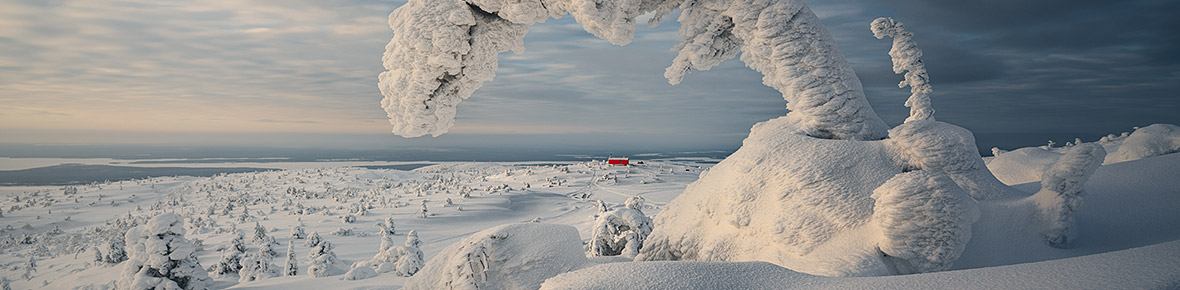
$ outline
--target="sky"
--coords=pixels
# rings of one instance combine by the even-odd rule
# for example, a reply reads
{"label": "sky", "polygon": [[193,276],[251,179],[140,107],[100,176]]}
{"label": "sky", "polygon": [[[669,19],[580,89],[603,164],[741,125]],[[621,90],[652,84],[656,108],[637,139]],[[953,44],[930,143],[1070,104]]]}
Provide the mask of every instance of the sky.
{"label": "sky", "polygon": [[[786,114],[782,95],[760,83],[761,76],[734,58],[709,71],[693,71],[680,85],[669,86],[662,73],[675,55],[669,50],[678,40],[674,15],[657,28],[640,27],[632,44],[619,48],[584,32],[570,16],[530,27],[525,53],[502,53],[497,77],[459,106],[456,124],[446,136],[407,139],[391,134],[376,84],[385,45],[392,36],[386,16],[405,1],[342,0],[338,1],[192,0],[0,0],[0,143],[253,145],[375,149],[404,147],[637,148],[661,150],[736,148],[754,123]],[[930,74],[936,118],[974,131],[982,146],[1031,146],[1055,138],[1059,144],[1078,136],[1088,140],[1154,123],[1180,123],[1180,16],[1180,2],[1172,0],[1071,1],[817,0],[808,4],[819,15],[862,80],[871,104],[886,122],[895,126],[906,118],[908,90],[896,88],[902,77],[892,72],[888,51],[892,41],[874,39],[867,25],[877,17],[893,17],[915,33]]]}

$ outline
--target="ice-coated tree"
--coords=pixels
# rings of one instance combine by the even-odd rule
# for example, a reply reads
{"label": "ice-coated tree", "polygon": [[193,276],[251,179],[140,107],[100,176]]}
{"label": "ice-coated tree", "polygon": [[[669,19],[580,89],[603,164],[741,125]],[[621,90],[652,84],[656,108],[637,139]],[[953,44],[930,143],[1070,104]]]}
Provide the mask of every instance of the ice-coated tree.
{"label": "ice-coated tree", "polygon": [[882,260],[892,274],[912,274],[946,270],[962,253],[971,237],[971,225],[979,218],[979,211],[975,201],[947,175],[931,171],[920,170],[897,174],[875,190],[871,197],[876,200],[872,220],[882,231],[883,237],[877,247],[884,257]]}
{"label": "ice-coated tree", "polygon": [[125,249],[126,245],[124,239],[118,238],[113,238],[108,241],[107,246],[107,250],[102,261],[109,264],[115,264],[120,263],[127,260],[127,255]]}
{"label": "ice-coated tree", "polygon": [[1103,162],[1106,156],[1106,152],[1103,146],[1093,143],[1083,143],[1071,147],[1058,161],[1045,171],[1041,180],[1042,189],[1031,197],[1037,206],[1040,219],[1044,225],[1043,237],[1050,246],[1058,248],[1068,248],[1076,237],[1075,220],[1076,211],[1081,208],[1085,194],[1083,190],[1083,186],[1094,172]]}
{"label": "ice-coated tree", "polygon": [[293,241],[289,241],[288,244],[286,256],[286,259],[283,270],[283,275],[288,276],[294,276],[298,275],[298,264],[295,252],[294,247]]}
{"label": "ice-coated tree", "polygon": [[322,241],[309,251],[307,260],[309,265],[307,271],[311,275],[315,277],[326,277],[336,274],[337,268],[337,264],[340,262],[333,250],[333,245],[327,241]]}
{"label": "ice-coated tree", "polygon": [[913,39],[913,33],[906,30],[902,24],[890,18],[877,18],[871,23],[870,28],[876,38],[893,37],[893,46],[889,53],[892,59],[894,72],[898,74],[904,74],[904,80],[898,86],[902,88],[910,86],[912,95],[905,101],[905,106],[910,108],[910,115],[904,122],[920,120],[933,120],[934,109],[932,107],[929,95],[932,91],[927,71],[921,59],[923,54]]}
{"label": "ice-coated tree", "polygon": [[412,230],[408,234],[403,248],[402,249],[402,254],[395,264],[395,273],[400,276],[408,277],[417,273],[425,264],[423,254],[419,248],[421,243],[419,239],[416,231]]}
{"label": "ice-coated tree", "polygon": [[212,274],[219,276],[230,274],[237,274],[241,269],[241,260],[245,257],[246,247],[243,241],[245,239],[239,230],[230,242],[230,246],[222,250],[220,259],[216,264],[211,266],[209,270]]}
{"label": "ice-coated tree", "polygon": [[595,222],[587,253],[588,256],[615,256],[622,255],[628,257],[635,257],[642,248],[644,240],[653,231],[653,221],[641,211],[645,200],[640,196],[633,196],[626,201],[624,207],[599,214]]}
{"label": "ice-coated tree", "polygon": [[258,222],[256,222],[255,225],[252,238],[251,240],[256,243],[267,241],[269,237],[268,232],[265,227],[264,227]]}
{"label": "ice-coated tree", "polygon": [[172,213],[165,213],[151,219],[143,225],[133,228],[127,232],[125,236],[129,258],[126,263],[118,284],[120,289],[209,289],[212,281],[197,259],[194,255],[195,249],[184,236],[185,230],[182,217]]}
{"label": "ice-coated tree", "polygon": [[624,45],[632,40],[638,16],[653,15],[649,24],[657,24],[663,16],[679,8],[683,11],[679,16],[681,42],[672,49],[679,53],[664,73],[671,84],[678,84],[691,69],[706,70],[740,54],[746,65],[763,74],[763,83],[778,90],[787,101],[787,119],[796,125],[794,132],[825,139],[876,140],[885,138],[887,127],[869,106],[859,80],[816,15],[801,1],[693,1],[671,0],[629,1],[593,1],[596,5],[583,5],[583,1],[507,1],[415,0],[399,7],[389,17],[389,25],[395,32],[382,59],[386,71],[380,75],[379,88],[384,96],[382,103],[396,134],[407,137],[445,134],[454,124],[457,104],[470,97],[483,83],[492,79],[498,66],[498,54],[507,51],[523,52],[528,25],[569,14],[588,32],[615,44]]}
{"label": "ice-coated tree", "polygon": [[31,280],[33,276],[33,272],[37,272],[37,265],[36,260],[34,255],[30,255],[25,265],[25,271],[23,277],[27,280]]}
{"label": "ice-coated tree", "polygon": [[428,201],[424,200],[421,202],[420,217],[423,218],[428,218],[430,214],[428,209],[427,206],[427,202]]}
{"label": "ice-coated tree", "polygon": [[301,221],[300,224],[297,225],[291,229],[290,236],[291,239],[302,239],[306,238],[307,234],[305,232],[305,228]]}
{"label": "ice-coated tree", "polygon": [[239,282],[242,283],[253,281],[262,280],[267,278],[276,277],[280,274],[277,267],[272,264],[273,256],[262,252],[258,252],[246,256],[241,261],[241,269],[239,272]]}
{"label": "ice-coated tree", "polygon": [[321,237],[318,233],[318,231],[313,231],[307,238],[305,242],[305,246],[310,247],[315,247],[319,245],[322,241]]}

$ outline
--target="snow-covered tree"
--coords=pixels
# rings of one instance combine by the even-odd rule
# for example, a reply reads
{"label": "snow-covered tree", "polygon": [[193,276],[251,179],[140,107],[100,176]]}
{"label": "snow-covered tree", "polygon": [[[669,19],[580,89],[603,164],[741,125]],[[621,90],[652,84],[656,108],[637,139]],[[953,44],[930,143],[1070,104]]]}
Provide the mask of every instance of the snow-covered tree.
{"label": "snow-covered tree", "polygon": [[979,218],[979,210],[974,200],[945,174],[919,170],[897,174],[875,190],[872,196],[875,202],[872,220],[882,231],[883,236],[879,241],[878,248],[885,257],[883,261],[892,274],[911,274],[946,270],[962,253],[971,237],[971,225]]}
{"label": "snow-covered tree", "polygon": [[394,244],[392,242],[392,238],[396,233],[396,226],[393,217],[389,217],[382,222],[379,222],[374,225],[376,227],[380,230],[382,240],[380,245],[379,251],[383,251],[387,249]]}
{"label": "snow-covered tree", "polygon": [[892,59],[894,72],[898,74],[904,74],[905,80],[898,84],[902,88],[910,86],[912,95],[905,101],[905,106],[910,108],[910,115],[905,122],[920,120],[934,120],[933,116],[934,112],[929,95],[932,91],[927,72],[921,58],[923,54],[913,39],[913,33],[906,30],[902,24],[890,18],[877,18],[870,26],[875,38],[882,39],[887,36],[893,38],[893,46],[889,53]]}
{"label": "snow-covered tree", "polygon": [[395,262],[395,273],[400,276],[409,277],[414,275],[422,268],[425,263],[422,251],[419,248],[421,243],[415,230],[411,230],[408,234],[403,248],[400,248],[401,254],[400,258]]}
{"label": "snow-covered tree", "polygon": [[166,213],[152,218],[145,224],[131,229],[125,235],[129,259],[127,260],[118,284],[120,289],[208,289],[212,282],[207,273],[200,265],[194,254],[195,249],[184,236],[185,230],[182,217],[172,213]]}
{"label": "snow-covered tree", "polygon": [[37,272],[37,263],[34,255],[29,255],[29,257],[26,261],[25,266],[25,271],[22,276],[27,280],[31,280],[33,276],[33,272]]}
{"label": "snow-covered tree", "polygon": [[230,246],[222,250],[220,260],[215,264],[210,267],[209,272],[217,276],[221,276],[229,274],[237,274],[241,269],[241,261],[244,257],[247,249],[244,242],[244,238],[241,232],[237,230],[234,237],[230,242]]}
{"label": "snow-covered tree", "polygon": [[339,274],[339,267],[338,265],[340,262],[333,250],[333,245],[327,241],[321,241],[309,251],[307,259],[309,265],[307,271],[309,274],[315,277],[324,277]]}
{"label": "snow-covered tree", "polygon": [[302,239],[306,238],[307,234],[306,235],[304,227],[302,223],[300,223],[300,224],[294,227],[292,227],[290,234],[290,238],[293,239]]}
{"label": "snow-covered tree", "polygon": [[294,247],[293,241],[289,241],[286,255],[286,259],[283,270],[283,275],[288,276],[294,276],[298,275],[298,264],[295,252]]}
{"label": "snow-covered tree", "polygon": [[681,41],[674,49],[678,54],[664,74],[671,84],[679,83],[690,69],[706,70],[743,52],[741,59],[748,66],[764,74],[763,83],[778,90],[787,101],[788,115],[798,132],[811,136],[834,139],[873,140],[885,138],[887,128],[868,105],[860,82],[815,14],[800,0],[778,1],[708,1],[654,0],[585,2],[570,0],[536,1],[511,1],[413,0],[395,10],[389,17],[389,25],[395,32],[382,59],[387,71],[380,75],[379,87],[384,97],[382,106],[389,116],[395,134],[407,137],[444,134],[453,124],[457,105],[495,75],[498,53],[510,50],[522,52],[526,26],[549,18],[570,14],[591,34],[620,45],[631,42],[638,16],[654,12],[651,24],[657,24],[663,16],[680,7]]}
{"label": "snow-covered tree", "polygon": [[258,222],[256,222],[254,228],[253,235],[251,241],[257,243],[267,241],[269,237],[268,232],[265,227]]}
{"label": "snow-covered tree", "polygon": [[279,270],[276,266],[272,264],[273,257],[269,254],[261,252],[258,252],[245,256],[241,261],[241,269],[239,272],[239,282],[242,283],[280,276]]}
{"label": "snow-covered tree", "polygon": [[307,238],[305,242],[305,246],[310,247],[315,247],[319,245],[322,241],[321,237],[318,233],[318,231],[313,231]]}
{"label": "snow-covered tree", "polygon": [[103,262],[110,264],[115,264],[120,263],[127,260],[127,255],[125,251],[125,247],[126,247],[124,239],[120,238],[112,238],[107,243],[107,249],[106,253],[103,257]]}
{"label": "snow-covered tree", "polygon": [[1046,241],[1050,246],[1061,248],[1067,248],[1076,237],[1075,221],[1075,214],[1082,206],[1084,195],[1083,186],[1089,178],[1102,163],[1106,156],[1104,148],[1100,145],[1092,143],[1084,143],[1073,146],[1054,164],[1045,172],[1041,180],[1042,189],[1031,197],[1039,209],[1039,214],[1044,226],[1043,234]]}
{"label": "snow-covered tree", "polygon": [[430,215],[429,211],[427,207],[427,202],[428,201],[424,200],[421,203],[421,207],[419,213],[421,218],[428,218]]}
{"label": "snow-covered tree", "polygon": [[644,200],[641,196],[633,196],[626,201],[624,207],[599,214],[594,225],[587,252],[587,256],[615,256],[622,255],[628,257],[635,257],[642,248],[643,242],[653,229],[653,221],[641,211]]}

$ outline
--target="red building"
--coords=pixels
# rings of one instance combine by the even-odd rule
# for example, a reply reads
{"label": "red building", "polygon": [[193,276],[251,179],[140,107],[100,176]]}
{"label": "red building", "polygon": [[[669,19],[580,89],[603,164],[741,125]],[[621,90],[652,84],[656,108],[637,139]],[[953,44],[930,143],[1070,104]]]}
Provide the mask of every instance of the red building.
{"label": "red building", "polygon": [[608,164],[613,165],[622,165],[624,166],[629,165],[629,158],[609,158],[608,160]]}

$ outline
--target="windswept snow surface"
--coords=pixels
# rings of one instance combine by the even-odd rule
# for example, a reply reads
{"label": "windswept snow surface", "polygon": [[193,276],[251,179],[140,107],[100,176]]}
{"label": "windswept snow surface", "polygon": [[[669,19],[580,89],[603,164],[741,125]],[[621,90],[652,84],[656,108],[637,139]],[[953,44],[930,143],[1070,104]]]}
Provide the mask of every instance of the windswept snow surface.
{"label": "windswept snow surface", "polygon": [[[338,257],[346,264],[371,259],[380,249],[380,230],[372,225],[393,216],[397,226],[396,242],[401,242],[410,229],[418,231],[426,260],[442,257],[443,249],[488,228],[540,219],[542,224],[573,225],[581,244],[591,239],[598,199],[615,208],[636,194],[645,198],[644,214],[657,215],[711,164],[710,160],[645,160],[645,166],[613,167],[596,162],[555,166],[516,166],[486,163],[446,163],[413,172],[351,168],[328,168],[222,175],[209,178],[172,177],[79,186],[75,195],[60,187],[2,187],[4,206],[0,236],[0,276],[20,278],[29,255],[35,253],[38,266],[31,279],[11,279],[13,289],[71,289],[85,287],[112,289],[125,264],[94,263],[94,246],[105,252],[108,238],[122,235],[127,221],[138,220],[139,225],[158,213],[175,211],[185,217],[186,239],[198,245],[194,254],[204,267],[215,264],[232,237],[230,229],[252,230],[256,220],[281,244],[292,242],[298,263],[298,276],[283,276],[242,283],[235,277],[213,277],[212,289],[386,289],[403,287],[407,278],[386,272],[365,280],[343,280],[343,275],[315,278],[308,275],[305,240],[291,239],[289,229],[303,222],[307,235],[316,232],[333,244]],[[1075,214],[1076,238],[1069,249],[1050,248],[1043,240],[1041,227],[1027,222],[1036,205],[1027,198],[1042,187],[1035,182],[1015,186],[1025,192],[1020,196],[979,203],[980,220],[972,225],[970,242],[949,272],[869,278],[828,278],[801,274],[766,263],[645,262],[618,264],[618,259],[592,258],[589,265],[609,263],[554,278],[551,286],[606,287],[628,283],[693,283],[691,288],[796,285],[849,288],[881,287],[904,288],[949,288],[1032,285],[1049,287],[1091,285],[1100,288],[1168,288],[1180,281],[1180,268],[1174,259],[1180,237],[1180,178],[1180,153],[1099,166],[1085,185],[1085,206]],[[373,207],[349,225],[340,220],[365,195]],[[591,270],[624,268],[632,273],[600,272],[597,282],[583,280]],[[229,214],[206,215],[210,207],[219,212],[233,197],[236,205]],[[417,217],[420,201],[426,199],[433,215],[425,219]],[[241,222],[238,204],[249,205],[247,222]],[[341,228],[353,230],[351,236],[332,235]],[[247,254],[257,253],[257,246],[247,241]],[[32,244],[14,243],[28,234]],[[670,276],[683,270],[698,276]],[[470,188],[470,199],[457,196]],[[292,214],[302,203],[305,214]],[[583,253],[587,249],[580,245],[571,250]],[[588,192],[590,199],[572,199]],[[636,277],[656,279],[637,282]],[[295,205],[282,205],[290,198]],[[454,205],[444,204],[449,196]]]}
{"label": "windswept snow surface", "polygon": [[[125,265],[95,262],[93,247],[106,254],[110,238],[122,238],[127,229],[163,212],[175,212],[185,218],[186,237],[197,249],[194,255],[206,269],[221,259],[220,249],[228,246],[236,228],[248,234],[245,243],[247,256],[257,254],[260,247],[249,239],[257,221],[279,245],[293,244],[298,275],[273,277],[257,281],[242,282],[234,275],[213,278],[211,289],[376,289],[401,288],[408,279],[391,272],[360,280],[343,280],[344,274],[318,278],[309,276],[306,239],[292,239],[290,229],[303,223],[307,236],[316,233],[331,244],[345,271],[354,262],[370,260],[381,250],[381,229],[372,225],[392,217],[397,228],[393,241],[400,245],[412,229],[418,232],[426,261],[440,255],[442,249],[480,231],[502,225],[540,220],[542,224],[572,225],[574,245],[568,250],[582,257],[586,250],[582,245],[591,235],[599,199],[613,207],[622,206],[629,197],[645,196],[644,213],[655,214],[717,159],[639,160],[647,164],[625,167],[608,165],[603,162],[586,162],[557,165],[523,166],[506,163],[445,163],[412,171],[353,168],[323,168],[221,175],[206,178],[188,177],[168,177],[67,187],[0,187],[2,216],[0,220],[0,277],[10,277],[14,289],[69,289],[84,287],[113,289]],[[36,256],[38,267],[29,280],[20,279],[30,254]],[[427,218],[420,218],[419,208],[424,199],[431,212]],[[277,266],[286,261],[280,245],[273,263]],[[351,214],[357,221],[345,223],[341,218]],[[585,199],[575,199],[570,196],[589,196]],[[22,244],[27,236],[30,244]]]}
{"label": "windswept snow surface", "polygon": [[570,14],[589,32],[614,44],[623,45],[631,41],[636,27],[636,17],[654,11],[653,24],[676,8],[682,9],[680,34],[683,41],[672,49],[679,52],[665,74],[671,84],[680,83],[690,69],[707,70],[741,52],[743,63],[764,74],[763,83],[780,91],[787,102],[788,116],[798,133],[824,138],[867,140],[884,139],[887,127],[867,103],[861,84],[828,32],[802,0],[755,1],[751,0],[712,0],[694,1],[672,0],[411,0],[389,15],[389,24],[395,35],[386,48],[383,61],[386,71],[379,75],[379,87],[384,97],[382,104],[393,126],[393,133],[406,137],[444,134],[453,126],[457,105],[494,77],[498,53],[510,50],[519,52],[524,49],[523,38],[529,25]]}

